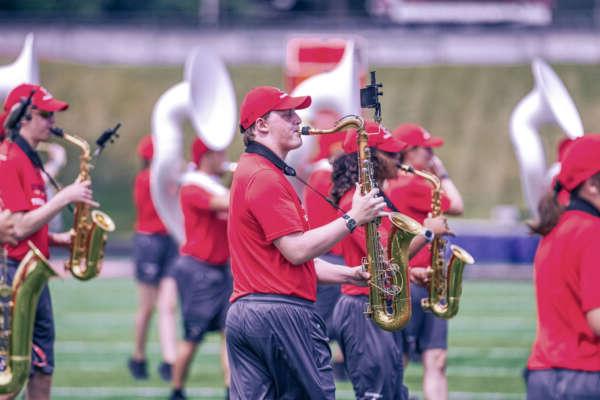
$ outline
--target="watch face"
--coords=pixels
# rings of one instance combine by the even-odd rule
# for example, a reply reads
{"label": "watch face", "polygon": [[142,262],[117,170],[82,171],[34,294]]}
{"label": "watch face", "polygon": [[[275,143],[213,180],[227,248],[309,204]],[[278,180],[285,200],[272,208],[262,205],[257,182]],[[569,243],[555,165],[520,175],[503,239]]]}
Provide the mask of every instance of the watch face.
{"label": "watch face", "polygon": [[346,224],[348,228],[351,232],[356,228],[357,224],[355,220],[351,218],[350,219],[346,221],[348,222]]}

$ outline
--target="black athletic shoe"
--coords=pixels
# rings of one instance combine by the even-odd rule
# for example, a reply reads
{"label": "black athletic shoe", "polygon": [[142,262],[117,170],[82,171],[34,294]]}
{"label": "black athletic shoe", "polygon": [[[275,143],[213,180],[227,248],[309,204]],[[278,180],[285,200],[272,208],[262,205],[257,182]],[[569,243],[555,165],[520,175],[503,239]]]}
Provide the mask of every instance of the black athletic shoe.
{"label": "black athletic shoe", "polygon": [[159,365],[157,369],[159,375],[163,381],[170,382],[172,378],[172,364],[167,363],[163,361]]}
{"label": "black athletic shoe", "polygon": [[187,398],[184,393],[183,389],[173,389],[169,398],[169,400],[186,400]]}
{"label": "black athletic shoe", "polygon": [[141,380],[148,379],[147,365],[146,360],[140,360],[140,361],[130,358],[128,361],[128,368],[133,378],[137,380]]}

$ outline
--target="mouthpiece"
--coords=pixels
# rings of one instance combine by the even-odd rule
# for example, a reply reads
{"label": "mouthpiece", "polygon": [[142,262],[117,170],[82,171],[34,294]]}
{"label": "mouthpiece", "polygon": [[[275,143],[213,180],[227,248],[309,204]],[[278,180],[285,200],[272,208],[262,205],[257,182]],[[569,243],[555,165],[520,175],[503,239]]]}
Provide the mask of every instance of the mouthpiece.
{"label": "mouthpiece", "polygon": [[303,135],[310,135],[310,129],[312,129],[308,126],[305,126],[300,129],[300,134]]}
{"label": "mouthpiece", "polygon": [[406,172],[413,173],[415,173],[415,171],[413,167],[405,164],[400,164],[399,163],[398,168]]}
{"label": "mouthpiece", "polygon": [[63,136],[64,138],[64,133],[62,129],[57,127],[52,127],[51,129],[50,127],[50,132],[54,135],[62,138]]}

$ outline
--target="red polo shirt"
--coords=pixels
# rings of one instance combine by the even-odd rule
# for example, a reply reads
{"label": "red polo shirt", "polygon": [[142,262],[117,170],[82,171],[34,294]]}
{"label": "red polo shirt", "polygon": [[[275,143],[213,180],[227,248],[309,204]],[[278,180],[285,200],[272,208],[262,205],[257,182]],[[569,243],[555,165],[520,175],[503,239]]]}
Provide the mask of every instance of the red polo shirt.
{"label": "red polo shirt", "polygon": [[[432,186],[424,179],[415,175],[411,175],[399,174],[396,179],[389,181],[387,189],[387,195],[399,212],[407,215],[422,224],[431,211],[432,191]],[[409,266],[414,267],[426,267],[431,265],[431,245],[427,244],[409,261]],[[441,211],[444,212],[450,207],[450,199],[442,192],[441,197]]]}
{"label": "red polo shirt", "polygon": [[[346,265],[350,267],[354,267],[362,264],[362,260],[366,255],[366,230],[364,225],[356,228],[353,233],[346,236],[342,239],[341,244],[342,253]],[[342,293],[349,295],[369,295],[369,286],[359,286],[347,284],[342,284],[341,289]],[[385,253],[387,242],[388,234],[391,227],[391,224],[388,218],[382,218],[379,230],[382,245]],[[350,210],[352,206],[352,198],[355,191],[355,187],[353,187],[342,196],[339,204],[342,209],[346,211]]]}
{"label": "red polo shirt", "polygon": [[[39,169],[35,167],[22,150],[16,144],[5,140],[0,147],[0,196],[4,204],[4,208],[14,212],[28,212],[38,208],[45,204],[47,200],[45,184]],[[48,227],[47,223],[39,230],[20,242],[15,246],[7,245],[8,257],[18,260],[22,260],[29,250],[27,242],[31,241],[45,256],[49,258]]]}
{"label": "red polo shirt", "polygon": [[593,333],[586,320],[586,312],[600,307],[600,265],[598,261],[598,249],[600,249],[600,219],[585,212],[572,210],[565,212],[554,229],[540,241],[534,260],[536,296],[538,313],[537,320],[537,333],[528,362],[528,368],[534,370],[556,368],[589,371],[600,371],[600,338]]}
{"label": "red polo shirt", "polygon": [[261,155],[245,153],[241,156],[234,175],[231,189],[230,208],[228,228],[229,245],[231,256],[231,266],[234,283],[232,302],[243,296],[254,293],[280,294],[294,296],[312,301],[316,300],[316,274],[312,260],[299,265],[293,265],[284,257],[273,243],[276,239],[290,234],[309,230],[309,224],[304,210],[296,193],[282,172]]}
{"label": "red polo shirt", "polygon": [[150,189],[150,168],[146,168],[139,172],[135,179],[134,186],[134,191],[133,195],[134,199],[134,204],[136,211],[136,217],[134,227],[136,232],[148,234],[166,234],[167,232],[166,228],[157,213],[152,200]]}
{"label": "red polo shirt", "polygon": [[182,254],[191,256],[211,264],[224,264],[229,257],[229,251],[227,237],[227,213],[223,211],[210,210],[210,202],[213,195],[205,189],[193,184],[187,184],[181,187],[180,196],[180,201],[185,223],[185,231],[186,239],[180,250]]}
{"label": "red polo shirt", "polygon": [[[311,190],[308,186],[304,188],[304,203],[311,230],[312,229],[325,225],[340,217],[340,213],[323,199],[316,191],[326,196],[329,196],[333,185],[331,177],[332,171],[330,164],[326,160],[322,160],[317,163],[315,168],[310,175],[307,182],[311,186],[316,190]],[[341,247],[338,242],[330,251],[331,254],[341,255]]]}

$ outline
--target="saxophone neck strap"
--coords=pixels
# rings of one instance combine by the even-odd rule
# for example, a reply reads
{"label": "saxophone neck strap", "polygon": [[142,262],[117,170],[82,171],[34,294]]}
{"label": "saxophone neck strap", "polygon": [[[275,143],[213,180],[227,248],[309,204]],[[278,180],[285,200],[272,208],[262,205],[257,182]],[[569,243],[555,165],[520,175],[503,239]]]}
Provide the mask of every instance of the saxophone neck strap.
{"label": "saxophone neck strap", "polygon": [[577,195],[572,195],[568,206],[566,209],[567,211],[571,210],[575,210],[584,212],[596,217],[600,217],[600,211],[593,205],[586,200],[582,198]]}
{"label": "saxophone neck strap", "polygon": [[345,212],[338,206],[335,203],[332,199],[326,196],[297,175],[295,169],[286,163],[269,148],[255,141],[252,141],[246,146],[245,153],[257,154],[267,159],[276,167],[282,171],[285,175],[293,177],[299,181],[305,186],[309,188],[336,210],[344,214]]}
{"label": "saxophone neck strap", "polygon": [[24,137],[17,132],[13,132],[11,139],[25,154],[33,165],[37,168],[44,173],[47,178],[49,183],[59,192],[62,188],[54,179],[45,169],[42,161],[38,154],[25,139]]}

